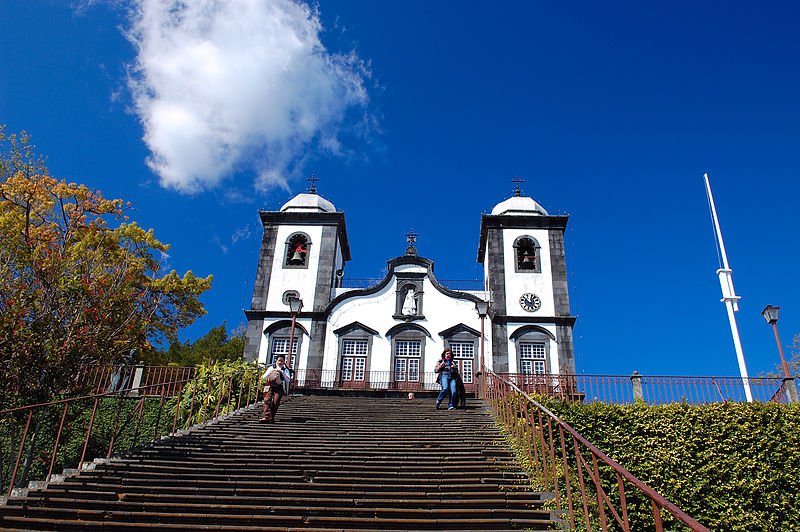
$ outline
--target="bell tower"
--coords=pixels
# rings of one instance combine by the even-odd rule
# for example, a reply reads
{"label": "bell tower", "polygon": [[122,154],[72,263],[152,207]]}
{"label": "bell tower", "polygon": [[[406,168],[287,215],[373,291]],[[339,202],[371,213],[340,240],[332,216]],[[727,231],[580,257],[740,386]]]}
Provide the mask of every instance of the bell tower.
{"label": "bell tower", "polygon": [[523,196],[519,186],[524,180],[514,178],[516,186],[514,196],[496,205],[490,213],[482,215],[478,260],[484,266],[484,281],[493,313],[491,324],[492,346],[491,363],[494,371],[537,375],[575,374],[573,328],[576,318],[570,314],[564,245],[564,237],[568,216],[560,215],[552,216],[532,198]]}
{"label": "bell tower", "polygon": [[[344,213],[337,212],[333,204],[316,193],[316,177],[312,176],[310,191],[296,195],[281,207],[279,211],[258,211],[263,227],[263,234],[251,306],[245,313],[248,320],[245,351],[245,360],[269,361],[274,345],[271,337],[281,334],[287,323],[296,320],[298,334],[296,340],[298,352],[294,355],[302,357],[304,367],[311,370],[322,368],[323,345],[327,320],[318,317],[333,297],[333,290],[350,255]],[[303,302],[299,314],[292,315],[287,301],[289,297],[297,297]]]}

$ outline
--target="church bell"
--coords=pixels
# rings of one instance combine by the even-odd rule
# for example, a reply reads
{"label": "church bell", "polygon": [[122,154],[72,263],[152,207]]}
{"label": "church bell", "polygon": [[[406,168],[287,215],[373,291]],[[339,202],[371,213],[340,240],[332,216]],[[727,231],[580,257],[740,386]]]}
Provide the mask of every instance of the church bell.
{"label": "church bell", "polygon": [[524,255],[523,260],[521,264],[521,268],[524,269],[534,269],[534,256],[530,255]]}
{"label": "church bell", "polygon": [[289,261],[290,264],[295,265],[300,265],[304,263],[304,256],[302,252],[296,250],[293,254]]}

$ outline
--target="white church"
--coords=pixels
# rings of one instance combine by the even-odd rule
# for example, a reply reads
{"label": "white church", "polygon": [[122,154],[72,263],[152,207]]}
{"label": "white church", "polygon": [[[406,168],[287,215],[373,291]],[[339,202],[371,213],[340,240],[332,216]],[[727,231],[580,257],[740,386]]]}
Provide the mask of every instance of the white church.
{"label": "white church", "polygon": [[245,358],[265,363],[283,354],[297,372],[298,383],[308,380],[322,386],[400,389],[437,388],[434,367],[445,346],[450,348],[459,364],[467,388],[471,388],[482,363],[494,372],[535,376],[575,375],[573,328],[576,318],[570,314],[564,245],[567,216],[551,215],[530,197],[522,196],[518,187],[514,196],[495,205],[490,214],[482,214],[476,260],[484,266],[483,290],[454,291],[441,283],[434,274],[434,260],[417,256],[412,233],[405,255],[389,259],[385,278],[366,288],[343,288],[344,267],[351,258],[344,213],[316,192],[313,183],[310,192],[296,195],[277,211],[259,211],[263,234],[251,308],[245,311],[248,322]]}

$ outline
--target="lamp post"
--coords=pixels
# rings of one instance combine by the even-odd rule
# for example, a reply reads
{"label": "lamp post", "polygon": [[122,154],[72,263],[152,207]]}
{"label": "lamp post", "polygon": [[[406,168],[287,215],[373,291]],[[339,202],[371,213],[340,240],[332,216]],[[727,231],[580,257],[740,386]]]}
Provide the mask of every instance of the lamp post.
{"label": "lamp post", "polygon": [[294,337],[296,321],[297,316],[302,308],[303,304],[301,299],[299,297],[291,296],[288,299],[292,319],[287,357],[287,366],[291,368],[291,362],[294,343]]}
{"label": "lamp post", "polygon": [[767,305],[761,313],[768,324],[772,325],[780,357],[782,369],[784,374],[784,382],[789,402],[797,402],[798,399],[793,377],[790,374],[788,365],[786,361],[777,328],[777,322],[779,318],[779,307],[771,305]]}
{"label": "lamp post", "polygon": [[480,373],[483,374],[485,365],[484,356],[484,346],[485,342],[484,337],[484,322],[489,310],[489,302],[481,300],[476,302],[476,310],[481,320],[481,338],[480,361]]}

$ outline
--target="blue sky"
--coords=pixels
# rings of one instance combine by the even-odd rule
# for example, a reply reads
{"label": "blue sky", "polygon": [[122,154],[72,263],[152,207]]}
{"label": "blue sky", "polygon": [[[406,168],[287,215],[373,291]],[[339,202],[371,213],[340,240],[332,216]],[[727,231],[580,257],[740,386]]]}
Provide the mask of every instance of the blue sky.
{"label": "blue sky", "polygon": [[310,10],[290,0],[230,2],[224,9],[196,0],[193,11],[162,10],[159,1],[87,2],[5,0],[0,5],[0,121],[15,131],[28,130],[54,175],[86,184],[134,203],[132,217],[171,245],[169,267],[215,277],[213,288],[203,299],[209,315],[182,334],[193,339],[225,320],[231,329],[245,320],[241,308],[249,306],[261,234],[256,211],[276,208],[309,185],[304,178],[316,172],[319,192],[345,212],[353,260],[347,265],[347,277],[381,278],[387,260],[404,252],[406,231],[417,230],[419,254],[434,260],[438,279],[480,279],[476,258],[481,214],[512,194],[514,175],[526,179],[522,189],[552,213],[571,215],[566,242],[578,372],[588,374],[738,375],[738,367],[715,270],[718,266],[702,175],[709,172],[741,305],[737,318],[750,375],[773,370],[779,361],[773,334],[759,314],[767,303],[783,307],[779,329],[786,346],[800,330],[800,290],[796,278],[800,149],[800,45],[797,4],[726,2],[536,2],[322,1]]}

